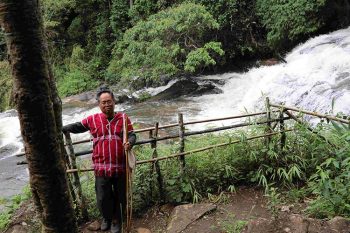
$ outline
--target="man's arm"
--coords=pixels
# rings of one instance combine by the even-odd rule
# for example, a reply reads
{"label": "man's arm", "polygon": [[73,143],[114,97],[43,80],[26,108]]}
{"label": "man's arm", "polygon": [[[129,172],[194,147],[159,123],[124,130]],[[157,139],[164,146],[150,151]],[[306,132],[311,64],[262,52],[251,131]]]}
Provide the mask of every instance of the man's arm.
{"label": "man's arm", "polygon": [[77,122],[75,123],[69,124],[65,126],[63,126],[62,130],[65,134],[67,132],[74,133],[82,133],[88,131],[88,129],[87,128],[83,126],[81,122]]}

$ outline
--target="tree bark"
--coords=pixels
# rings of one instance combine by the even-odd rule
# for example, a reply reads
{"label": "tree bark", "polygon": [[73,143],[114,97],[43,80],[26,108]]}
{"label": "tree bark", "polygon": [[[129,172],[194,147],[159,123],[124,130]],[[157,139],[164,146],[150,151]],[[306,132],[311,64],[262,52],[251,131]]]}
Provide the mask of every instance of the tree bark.
{"label": "tree bark", "polygon": [[61,118],[61,102],[58,96],[48,59],[48,53],[46,43],[43,34],[43,24],[39,5],[37,0],[0,0],[0,22],[5,32],[12,74],[14,81],[14,96],[20,122],[21,132],[24,142],[30,177],[30,185],[36,207],[41,217],[43,232],[77,232],[77,227],[66,176],[62,150],[63,146],[61,130],[62,125]]}

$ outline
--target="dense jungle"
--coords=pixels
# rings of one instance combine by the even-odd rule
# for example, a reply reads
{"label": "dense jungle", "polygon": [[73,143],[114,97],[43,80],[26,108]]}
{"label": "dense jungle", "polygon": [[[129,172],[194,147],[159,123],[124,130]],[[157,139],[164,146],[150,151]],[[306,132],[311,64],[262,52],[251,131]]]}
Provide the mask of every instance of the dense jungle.
{"label": "dense jungle", "polygon": [[[220,72],[227,70],[242,70],[249,61],[271,57],[280,58],[287,50],[313,36],[346,27],[350,21],[350,9],[348,0],[287,0],[283,1],[265,0],[194,0],[190,1],[174,0],[169,1],[161,0],[88,0],[84,1],[76,0],[43,0],[41,8],[44,20],[45,32],[49,45],[51,61],[60,96],[63,97],[93,89],[105,82],[134,90],[145,87],[162,85],[175,77]],[[13,107],[15,103],[11,102],[12,85],[4,36],[2,31],[0,37],[0,96],[0,112]]]}

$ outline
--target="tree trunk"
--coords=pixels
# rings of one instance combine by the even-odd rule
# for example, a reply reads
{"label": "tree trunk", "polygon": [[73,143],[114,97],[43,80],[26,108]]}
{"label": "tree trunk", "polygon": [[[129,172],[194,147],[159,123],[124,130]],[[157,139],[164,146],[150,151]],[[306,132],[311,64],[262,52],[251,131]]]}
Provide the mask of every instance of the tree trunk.
{"label": "tree trunk", "polygon": [[30,184],[36,206],[41,218],[43,232],[77,232],[77,226],[68,187],[62,151],[61,116],[61,103],[57,93],[49,63],[47,47],[43,34],[42,18],[37,0],[0,0],[0,22],[5,32],[14,83],[14,96],[20,122],[21,132],[24,142],[30,177]]}

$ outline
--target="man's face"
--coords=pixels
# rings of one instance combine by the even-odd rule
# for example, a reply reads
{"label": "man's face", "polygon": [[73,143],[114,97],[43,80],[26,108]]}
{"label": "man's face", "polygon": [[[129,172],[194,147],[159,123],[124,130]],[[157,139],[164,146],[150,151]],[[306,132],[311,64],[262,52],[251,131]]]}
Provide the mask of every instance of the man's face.
{"label": "man's face", "polygon": [[102,93],[100,96],[99,101],[99,105],[101,112],[102,112],[109,117],[113,117],[114,115],[114,111],[115,103],[112,97],[109,93]]}

